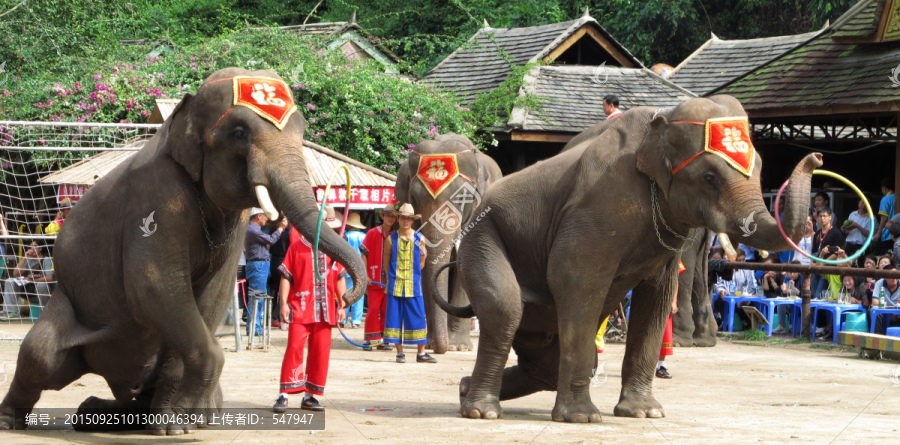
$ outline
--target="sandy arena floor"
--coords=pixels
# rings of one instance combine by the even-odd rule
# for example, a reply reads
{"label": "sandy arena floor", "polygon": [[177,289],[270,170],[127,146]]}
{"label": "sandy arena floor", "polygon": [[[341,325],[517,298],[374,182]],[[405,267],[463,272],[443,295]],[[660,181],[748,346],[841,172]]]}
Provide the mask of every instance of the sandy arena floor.
{"label": "sandy arena floor", "polygon": [[[900,368],[896,362],[861,359],[851,350],[811,347],[807,345],[755,345],[722,340],[716,348],[678,348],[666,364],[675,379],[655,381],[654,394],[666,409],[667,418],[651,420],[613,417],[612,412],[619,395],[624,344],[610,344],[603,355],[605,378],[591,391],[593,400],[605,417],[601,424],[566,424],[549,421],[556,393],[546,392],[503,403],[504,419],[492,421],[462,419],[458,412],[458,381],[472,371],[476,352],[450,353],[438,357],[438,364],[394,363],[394,352],[364,352],[347,344],[335,329],[327,395],[319,400],[327,407],[325,431],[234,431],[203,429],[187,436],[156,437],[141,433],[82,433],[71,431],[13,431],[0,433],[3,444],[33,443],[184,443],[198,441],[209,443],[287,443],[298,438],[305,443],[368,443],[379,444],[416,443],[650,443],[695,444],[778,443],[898,443],[900,405]],[[233,339],[225,338],[221,343],[229,350],[221,380],[227,406],[271,406],[277,394],[278,375],[286,339],[285,331],[273,330],[273,346],[268,352],[243,350],[235,355]],[[51,408],[75,407],[89,395],[112,398],[103,379],[88,374],[60,392],[46,391],[36,407]],[[19,341],[1,340],[0,349],[0,393],[6,394],[14,374]],[[24,335],[30,325],[0,324],[0,336]],[[347,330],[351,337],[361,338],[361,330]],[[385,409],[377,412],[360,412],[367,408]]]}

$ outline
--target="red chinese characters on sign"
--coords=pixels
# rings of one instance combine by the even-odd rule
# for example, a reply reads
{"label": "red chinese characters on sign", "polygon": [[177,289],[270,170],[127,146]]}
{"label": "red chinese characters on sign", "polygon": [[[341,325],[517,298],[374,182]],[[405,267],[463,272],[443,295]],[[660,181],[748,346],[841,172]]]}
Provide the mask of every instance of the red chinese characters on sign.
{"label": "red chinese characters on sign", "polygon": [[234,105],[240,105],[251,109],[262,117],[270,121],[280,130],[284,128],[291,114],[297,110],[293,101],[293,97],[287,85],[282,81],[274,78],[258,77],[236,76],[233,80]]}
{"label": "red chinese characters on sign", "polygon": [[459,171],[455,152],[444,154],[421,155],[419,161],[417,176],[422,182],[431,195],[435,197],[449,185],[459,174]]}
{"label": "red chinese characters on sign", "polygon": [[[359,208],[369,208],[382,207],[394,201],[394,191],[393,187],[352,187],[350,192],[351,196],[350,202],[352,207]],[[327,203],[336,206],[343,206],[346,202],[346,187],[333,187],[328,190]],[[317,202],[321,204],[325,196],[325,187],[314,187]]]}
{"label": "red chinese characters on sign", "polygon": [[751,141],[747,117],[728,117],[722,118],[708,119],[706,123],[706,131],[705,150],[723,158],[733,167],[745,175],[750,176],[753,170],[755,161],[755,151]]}
{"label": "red chinese characters on sign", "polygon": [[86,192],[90,187],[89,185],[60,184],[58,190],[57,202],[61,203],[64,198],[69,198],[72,203],[77,202]]}

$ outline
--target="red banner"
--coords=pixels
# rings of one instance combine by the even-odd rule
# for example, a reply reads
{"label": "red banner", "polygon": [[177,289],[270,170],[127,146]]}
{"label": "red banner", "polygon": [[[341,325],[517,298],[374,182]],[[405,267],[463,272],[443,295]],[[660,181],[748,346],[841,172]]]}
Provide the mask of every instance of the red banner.
{"label": "red banner", "polygon": [[755,161],[755,152],[751,141],[747,117],[727,117],[721,118],[708,119],[706,123],[706,141],[705,150],[723,158],[733,167],[745,175],[751,176]]}
{"label": "red banner", "polygon": [[[351,187],[350,208],[363,209],[380,208],[394,201],[394,191],[393,187]],[[341,207],[345,205],[346,199],[346,187],[333,187],[328,191],[327,203],[332,205]],[[317,202],[322,203],[325,192],[325,187],[314,187]]]}
{"label": "red banner", "polygon": [[253,110],[262,117],[270,121],[280,130],[284,128],[290,116],[296,110],[290,90],[284,82],[273,78],[237,76],[233,79],[234,99],[234,105],[239,105],[247,107]]}
{"label": "red banner", "polygon": [[86,192],[90,187],[90,185],[60,184],[58,190],[57,203],[61,203],[63,199],[68,198],[74,203],[78,201]]}
{"label": "red banner", "polygon": [[459,175],[459,170],[455,153],[448,153],[444,154],[439,154],[421,155],[419,161],[417,172],[417,176],[422,182],[431,195],[435,198]]}

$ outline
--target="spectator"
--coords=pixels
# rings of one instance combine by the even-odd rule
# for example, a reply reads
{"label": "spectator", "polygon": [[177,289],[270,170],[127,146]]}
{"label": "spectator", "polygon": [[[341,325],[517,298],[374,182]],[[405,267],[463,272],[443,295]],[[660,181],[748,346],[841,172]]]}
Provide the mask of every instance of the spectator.
{"label": "spectator", "polygon": [[289,221],[288,224],[282,232],[277,241],[270,245],[269,252],[270,256],[269,267],[269,273],[267,281],[268,294],[274,296],[272,304],[273,309],[272,318],[272,326],[281,328],[281,330],[288,330],[288,323],[282,325],[280,317],[280,311],[276,308],[280,308],[280,283],[281,275],[278,271],[293,240],[293,236],[299,238],[299,232],[291,229]]}
{"label": "spectator", "polygon": [[617,96],[613,95],[608,95],[603,98],[603,111],[607,116],[607,120],[614,118],[622,114],[618,107],[619,105],[619,100]]}
{"label": "spectator", "polygon": [[878,258],[877,267],[879,269],[885,269],[886,266],[888,266],[892,265],[892,261],[890,255],[886,254],[884,255],[883,255]]}
{"label": "spectator", "polygon": [[893,179],[885,178],[881,181],[881,192],[884,195],[880,202],[878,214],[880,218],[878,229],[873,237],[873,243],[881,243],[879,250],[876,250],[876,255],[893,251],[893,239],[886,227],[888,221],[894,217],[895,213],[895,199]]}
{"label": "spectator", "polygon": [[891,235],[892,239],[895,240],[894,245],[891,251],[891,255],[893,263],[896,266],[900,265],[900,243],[895,242],[899,236],[900,238],[900,214],[895,214],[886,224],[887,229]]}
{"label": "spectator", "polygon": [[739,243],[739,249],[743,251],[745,256],[745,262],[756,262],[758,258],[758,249],[741,243]]}
{"label": "spectator", "polygon": [[[830,207],[821,207],[818,212],[818,220],[820,230],[815,233],[812,241],[812,250],[819,258],[833,260],[837,258],[838,251],[844,244],[843,236],[839,230],[832,226],[832,222],[833,212]],[[828,283],[822,279],[821,275],[815,274],[812,276],[811,289],[813,298],[820,296],[823,291],[827,289]]]}
{"label": "spectator", "polygon": [[[267,234],[262,231],[262,227],[269,221],[263,210],[258,208],[253,208],[250,213],[250,218],[244,242],[244,250],[246,257],[245,271],[248,287],[266,292],[269,270],[269,263],[270,259],[269,246],[277,242],[287,225],[287,218],[282,218],[275,233]],[[257,317],[254,321],[248,315],[247,330],[247,335],[250,336],[250,326],[255,325],[255,334],[262,335],[262,327],[264,300],[257,299]],[[252,314],[253,308],[248,306],[248,313]]]}
{"label": "spectator", "polygon": [[70,198],[64,198],[60,203],[60,208],[54,220],[44,228],[44,233],[48,235],[57,235],[61,229],[73,205],[73,203]]}
{"label": "spectator", "polygon": [[419,219],[422,215],[416,215],[411,204],[405,202],[398,211],[400,228],[385,241],[382,263],[382,275],[386,277],[387,293],[387,305],[384,336],[385,341],[396,343],[397,356],[395,360],[399,363],[405,363],[405,356],[402,343],[415,344],[418,350],[416,362],[437,363],[436,359],[425,353],[426,335],[426,323],[422,287],[421,271],[425,263],[427,252],[421,234],[413,231],[412,224],[415,219]]}
{"label": "spectator", "polygon": [[[876,299],[880,298],[883,290],[885,301],[878,304],[873,303],[873,306],[890,307],[897,306],[900,301],[900,286],[898,286],[898,279],[894,278],[885,278],[877,281],[871,298]],[[892,326],[900,324],[900,316],[894,315],[890,316],[886,315],[878,318],[876,322],[875,333],[880,334],[884,334],[886,330],[884,325],[883,318],[889,318],[888,326]],[[897,270],[894,266],[889,265],[883,270]]]}
{"label": "spectator", "polygon": [[[382,340],[385,323],[386,302],[386,292],[385,285],[382,280],[382,264],[384,243],[393,232],[393,227],[396,221],[395,204],[388,204],[380,213],[382,224],[368,231],[362,245],[360,247],[366,269],[369,273],[369,285],[367,291],[368,312],[365,320],[364,333],[364,350],[371,351],[370,343],[376,343]],[[389,346],[385,344],[379,344],[377,350],[389,350]]]}
{"label": "spectator", "polygon": [[850,213],[847,219],[842,226],[841,231],[846,237],[846,241],[844,249],[849,257],[851,256],[861,248],[869,234],[870,224],[870,219],[868,214],[865,201],[859,199],[858,204],[858,210]]}
{"label": "spectator", "polygon": [[[330,356],[332,326],[345,320],[343,296],[346,292],[345,271],[336,261],[329,268],[330,258],[320,251],[317,260],[323,279],[316,279],[313,244],[295,232],[293,241],[279,269],[282,275],[279,289],[281,321],[289,324],[288,340],[281,369],[280,393],[272,409],[277,413],[285,412],[288,404],[288,394],[305,392],[301,405],[302,410],[325,411],[314,395],[324,395]],[[305,368],[303,357],[304,345],[309,345]],[[332,208],[331,219],[336,220]],[[333,227],[333,221],[328,225]]]}
{"label": "spectator", "polygon": [[[763,290],[763,294],[765,298],[777,298],[782,296],[782,286],[784,282],[784,277],[780,272],[770,271],[765,271],[760,278],[760,283]],[[764,260],[764,264],[775,264],[779,262],[776,256],[771,255]]]}
{"label": "spectator", "polygon": [[869,301],[870,295],[867,296],[865,281],[866,280],[846,274],[841,276],[842,288],[849,298],[849,304],[860,304],[867,308],[869,307]]}
{"label": "spectator", "polygon": [[[6,253],[5,248],[6,238],[0,238],[0,278],[2,278],[5,269],[6,263]],[[2,213],[0,213],[0,235],[5,236],[3,237],[10,236],[3,218]]]}
{"label": "spectator", "polygon": [[[864,269],[877,269],[877,258],[873,255],[866,255],[864,258]],[[866,279],[866,288],[870,296],[874,289],[874,285],[877,279],[868,277]]]}
{"label": "spectator", "polygon": [[27,301],[28,295],[37,295],[38,305],[44,307],[50,298],[50,283],[54,281],[55,277],[51,258],[43,256],[43,244],[35,239],[30,244],[22,259],[18,262],[12,272],[12,277],[4,281],[3,300],[4,304],[2,318],[7,319],[14,319],[20,316],[20,298]]}
{"label": "spectator", "polygon": [[[353,248],[362,256],[361,247],[367,235],[363,232],[366,228],[361,222],[359,213],[353,212],[348,216],[347,227],[347,231],[344,237]],[[358,328],[361,326],[365,300],[365,295],[354,304],[348,310],[347,318],[352,328]],[[354,284],[351,277],[347,276],[346,279],[348,289],[353,287]]]}
{"label": "spectator", "polygon": [[[735,295],[737,291],[749,295],[758,295],[758,288],[752,271],[743,269],[735,269],[731,280],[727,281],[720,276],[718,277],[717,282],[714,288],[714,293],[722,298],[728,295]],[[745,262],[745,256],[742,251],[738,251],[735,262]]]}

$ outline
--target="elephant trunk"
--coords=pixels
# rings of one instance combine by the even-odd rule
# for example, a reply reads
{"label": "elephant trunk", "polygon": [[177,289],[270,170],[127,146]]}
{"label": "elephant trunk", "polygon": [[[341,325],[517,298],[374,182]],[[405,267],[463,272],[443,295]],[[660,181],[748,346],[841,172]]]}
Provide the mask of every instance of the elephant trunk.
{"label": "elephant trunk", "polygon": [[[784,210],[781,214],[781,221],[785,234],[796,243],[802,238],[808,215],[812,171],[822,165],[822,155],[818,153],[813,153],[808,155],[798,163],[791,175],[789,185],[782,197],[785,201]],[[757,216],[757,229],[751,233],[745,233],[741,236],[735,235],[741,242],[759,249],[771,251],[780,251],[793,249],[784,238],[779,230],[775,219],[769,213],[761,198],[751,214]]]}
{"label": "elephant trunk", "polygon": [[[314,244],[319,213],[319,209],[314,196],[312,186],[308,177],[306,164],[298,147],[288,147],[280,151],[277,159],[268,159],[263,160],[251,159],[250,166],[251,185],[256,189],[260,205],[268,206],[258,186],[262,186],[270,193],[274,205],[284,212],[291,224],[310,242]],[[368,285],[368,279],[362,259],[353,248],[332,229],[323,222],[320,233],[319,249],[345,267],[353,280],[354,286],[353,291],[343,296],[347,306],[352,305],[364,295]],[[254,166],[267,166],[256,170]],[[262,169],[263,174],[253,174]]]}

